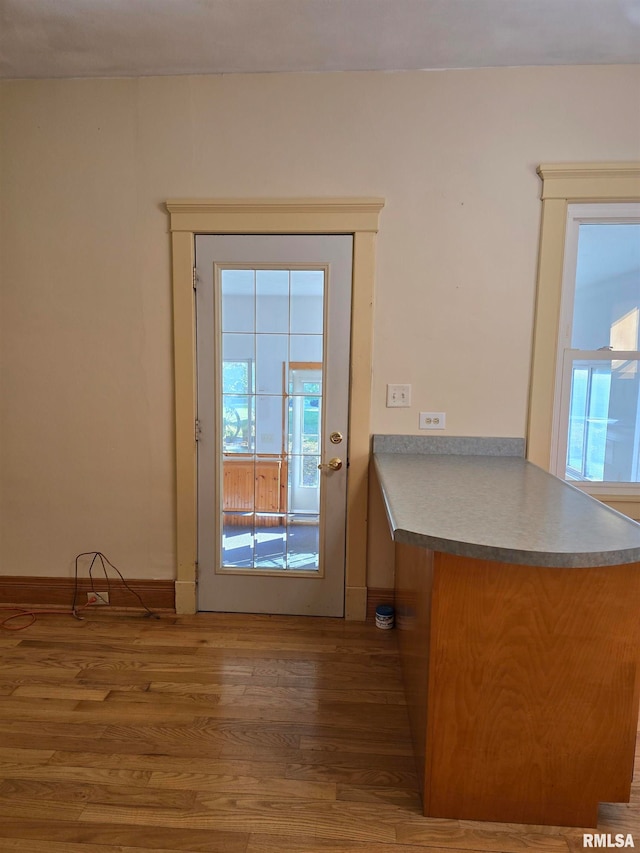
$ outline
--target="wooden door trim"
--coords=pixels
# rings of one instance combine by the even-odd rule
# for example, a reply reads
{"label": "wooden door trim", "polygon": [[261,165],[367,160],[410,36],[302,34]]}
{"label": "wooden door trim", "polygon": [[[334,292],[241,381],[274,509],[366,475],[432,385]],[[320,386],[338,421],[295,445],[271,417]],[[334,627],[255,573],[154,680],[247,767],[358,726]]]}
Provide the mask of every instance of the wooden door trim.
{"label": "wooden door trim", "polygon": [[172,239],[173,315],[176,437],[176,612],[185,614],[196,613],[197,555],[197,491],[195,426],[196,394],[195,302],[193,284],[196,234],[352,234],[354,239],[349,410],[350,429],[345,582],[345,618],[364,621],[366,615],[367,515],[368,474],[370,448],[370,421],[375,239],[384,198],[331,198],[327,199],[176,199],[167,201]]}

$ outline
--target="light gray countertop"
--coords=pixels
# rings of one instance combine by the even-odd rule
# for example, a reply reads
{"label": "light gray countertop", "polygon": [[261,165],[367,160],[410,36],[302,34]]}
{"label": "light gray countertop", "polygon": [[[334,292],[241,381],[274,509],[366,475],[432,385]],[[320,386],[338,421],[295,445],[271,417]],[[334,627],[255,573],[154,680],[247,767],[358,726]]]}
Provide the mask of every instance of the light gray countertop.
{"label": "light gray countertop", "polygon": [[394,540],[400,542],[463,556],[529,565],[561,567],[586,567],[622,564],[640,561],[640,525],[516,455],[458,455],[454,453],[414,452],[376,452],[384,443],[374,441],[374,459]]}

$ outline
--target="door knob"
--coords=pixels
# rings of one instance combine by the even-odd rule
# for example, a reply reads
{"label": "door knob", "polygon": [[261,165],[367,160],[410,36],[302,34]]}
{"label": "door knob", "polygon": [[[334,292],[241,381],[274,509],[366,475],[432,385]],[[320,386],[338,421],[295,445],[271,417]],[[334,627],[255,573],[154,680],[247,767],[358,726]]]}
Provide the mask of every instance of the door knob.
{"label": "door knob", "polygon": [[341,458],[335,457],[330,459],[328,463],[318,465],[318,469],[322,470],[325,469],[332,470],[336,471],[341,469],[343,464]]}

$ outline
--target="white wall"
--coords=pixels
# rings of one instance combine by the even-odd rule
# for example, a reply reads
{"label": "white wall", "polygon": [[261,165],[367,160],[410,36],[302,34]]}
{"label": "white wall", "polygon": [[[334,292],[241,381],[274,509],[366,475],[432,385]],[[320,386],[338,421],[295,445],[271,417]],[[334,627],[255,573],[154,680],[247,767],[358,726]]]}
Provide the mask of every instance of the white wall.
{"label": "white wall", "polygon": [[[0,84],[2,320],[1,429],[2,540],[0,570],[6,574],[68,575],[77,551],[100,548],[132,577],[172,577],[175,569],[172,356],[169,241],[163,201],[170,197],[281,196],[385,196],[379,239],[375,315],[372,432],[416,433],[419,409],[446,410],[449,434],[524,435],[540,209],[536,164],[542,162],[640,159],[640,66],[436,72],[190,77],[131,80],[6,81]],[[413,383],[413,409],[385,409],[386,382]]]}

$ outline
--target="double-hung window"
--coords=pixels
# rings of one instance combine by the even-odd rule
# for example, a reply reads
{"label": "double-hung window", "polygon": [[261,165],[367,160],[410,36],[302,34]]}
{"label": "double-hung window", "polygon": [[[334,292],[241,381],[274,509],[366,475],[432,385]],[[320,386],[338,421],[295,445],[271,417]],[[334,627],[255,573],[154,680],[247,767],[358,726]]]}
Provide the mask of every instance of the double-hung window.
{"label": "double-hung window", "polygon": [[558,339],[551,466],[554,473],[595,494],[622,485],[636,489],[640,476],[640,204],[568,204],[562,294]]}
{"label": "double-hung window", "polygon": [[640,518],[640,163],[594,164],[544,165],[538,170],[543,182],[543,203],[527,441],[527,458],[633,517]]}

